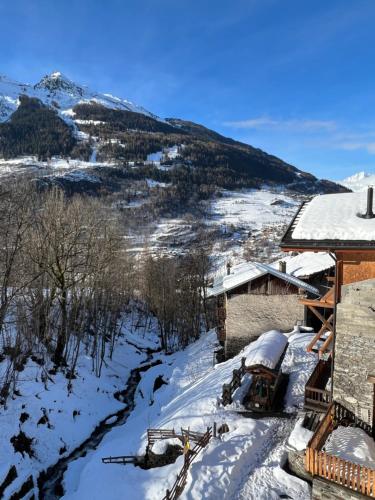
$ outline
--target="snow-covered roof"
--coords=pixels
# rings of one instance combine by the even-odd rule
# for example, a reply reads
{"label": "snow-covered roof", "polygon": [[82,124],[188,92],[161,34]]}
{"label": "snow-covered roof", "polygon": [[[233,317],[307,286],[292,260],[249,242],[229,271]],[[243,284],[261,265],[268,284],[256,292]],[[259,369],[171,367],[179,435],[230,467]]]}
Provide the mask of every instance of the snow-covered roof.
{"label": "snow-covered roof", "polygon": [[[311,276],[315,274],[329,269],[335,265],[335,261],[329,253],[323,252],[304,252],[294,256],[285,255],[282,259],[286,264],[286,272],[296,277],[301,278]],[[278,268],[279,260],[270,265],[270,266]]]}
{"label": "snow-covered roof", "polygon": [[333,259],[327,254],[310,252],[304,256],[288,257],[283,259],[286,263],[286,274],[278,270],[278,261],[268,265],[255,262],[251,262],[243,263],[233,267],[229,275],[222,275],[215,279],[212,287],[207,289],[207,296],[210,297],[219,295],[225,292],[236,288],[242,285],[267,274],[271,274],[298,287],[306,290],[314,294],[319,295],[319,291],[315,288],[298,278],[299,277],[305,277],[327,269],[334,265]]}
{"label": "snow-covered roof", "polygon": [[252,344],[246,356],[246,366],[261,365],[271,369],[274,369],[279,361],[282,354],[288,342],[287,336],[276,330],[272,330],[263,334],[254,342]]}
{"label": "snow-covered roof", "polygon": [[[375,240],[375,219],[366,219],[358,217],[358,214],[362,214],[366,212],[367,200],[367,192],[357,192],[355,193],[346,193],[323,195],[317,196],[314,198],[301,209],[290,231],[289,240],[294,240],[323,241],[327,240],[334,241],[358,241],[371,242]],[[284,246],[287,246],[284,237]]]}

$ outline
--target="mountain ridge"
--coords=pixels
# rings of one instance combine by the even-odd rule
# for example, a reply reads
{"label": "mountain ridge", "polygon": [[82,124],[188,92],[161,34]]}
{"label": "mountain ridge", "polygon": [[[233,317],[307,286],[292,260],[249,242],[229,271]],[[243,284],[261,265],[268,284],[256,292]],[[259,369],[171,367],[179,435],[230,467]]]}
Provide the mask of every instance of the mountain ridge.
{"label": "mountain ridge", "polygon": [[[56,71],[43,77],[36,85],[22,84],[4,76],[0,76],[0,153],[10,159],[13,155],[35,155],[39,158],[48,158],[52,155],[60,155],[88,161],[94,152],[99,161],[109,161],[122,165],[136,162],[144,165],[148,155],[176,145],[181,152],[168,166],[200,169],[199,182],[209,185],[213,183],[220,188],[260,187],[266,183],[285,186],[290,190],[309,194],[345,191],[344,187],[327,180],[320,180],[277,157],[252,146],[224,136],[200,124],[177,118],[163,119],[149,111],[127,100],[107,94],[95,92],[74,82],[60,72]],[[52,125],[66,135],[64,126],[56,126],[58,117],[71,127],[71,139],[60,140]]]}

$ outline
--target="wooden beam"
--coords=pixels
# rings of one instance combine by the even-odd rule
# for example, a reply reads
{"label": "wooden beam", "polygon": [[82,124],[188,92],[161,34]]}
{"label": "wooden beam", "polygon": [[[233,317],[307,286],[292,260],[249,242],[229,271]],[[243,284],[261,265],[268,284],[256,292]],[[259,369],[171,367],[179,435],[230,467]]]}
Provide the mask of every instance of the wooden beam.
{"label": "wooden beam", "polygon": [[323,355],[325,351],[326,352],[331,343],[332,343],[333,339],[333,332],[331,332],[331,333],[327,339],[325,341],[319,350],[319,357],[320,359]]}
{"label": "wooden beam", "polygon": [[312,299],[300,299],[299,302],[304,305],[309,306],[317,307],[322,308],[333,309],[334,307],[334,303],[332,302],[325,302],[321,300],[319,301]]}
{"label": "wooden beam", "polygon": [[[330,322],[333,318],[333,314],[331,314],[327,320],[321,316],[319,312],[312,309],[314,308],[308,308],[313,311],[322,322],[323,323],[321,328],[318,332],[314,337],[310,343],[306,348],[307,352],[311,352],[315,345],[320,339],[322,334],[324,333],[325,329],[327,329],[331,332],[329,337],[328,338],[332,336],[333,334],[333,326]],[[327,338],[325,342],[323,345],[327,342]]]}

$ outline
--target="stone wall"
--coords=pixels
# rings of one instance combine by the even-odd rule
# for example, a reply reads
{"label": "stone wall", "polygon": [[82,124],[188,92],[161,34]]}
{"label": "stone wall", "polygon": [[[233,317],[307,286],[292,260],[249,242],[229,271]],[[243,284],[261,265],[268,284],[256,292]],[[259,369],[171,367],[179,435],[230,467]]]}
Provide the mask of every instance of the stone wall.
{"label": "stone wall", "polygon": [[331,481],[326,480],[322,478],[314,477],[313,481],[312,496],[312,500],[358,500],[368,498],[368,497],[358,492],[353,491],[350,489],[335,483]]}
{"label": "stone wall", "polygon": [[337,305],[336,334],[333,385],[333,393],[334,399],[340,402],[360,418],[371,425],[373,424],[374,389],[374,385],[367,381],[368,375],[375,375],[375,279],[371,279],[342,286],[341,302]]}
{"label": "stone wall", "polygon": [[304,307],[298,301],[298,295],[262,295],[243,294],[230,297],[227,301],[226,316],[226,332],[225,353],[227,358],[236,354],[251,341],[256,339],[260,334],[273,329],[278,329],[282,331],[287,331],[291,330],[297,321],[303,321],[304,317]]}

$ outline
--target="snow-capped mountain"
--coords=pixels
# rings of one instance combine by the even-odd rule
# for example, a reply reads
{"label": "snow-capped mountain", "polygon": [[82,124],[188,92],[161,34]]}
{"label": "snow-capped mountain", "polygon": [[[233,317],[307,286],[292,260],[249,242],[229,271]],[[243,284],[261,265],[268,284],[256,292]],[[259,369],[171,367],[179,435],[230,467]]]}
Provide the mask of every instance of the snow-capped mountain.
{"label": "snow-capped mountain", "polygon": [[158,120],[157,116],[125,99],[119,98],[108,94],[104,94],[93,91],[85,86],[78,85],[60,72],[54,72],[49,75],[44,76],[37,84],[33,85],[21,83],[10,79],[6,76],[0,74],[0,122],[6,121],[13,112],[18,108],[20,95],[25,95],[38,98],[45,104],[53,107],[58,110],[60,115],[68,117],[73,114],[72,108],[78,104],[95,103],[100,104],[108,108],[135,112],[140,113]]}
{"label": "snow-capped mountain", "polygon": [[353,191],[362,191],[367,190],[368,186],[375,185],[375,174],[367,173],[363,171],[346,178],[339,183],[344,186]]}

